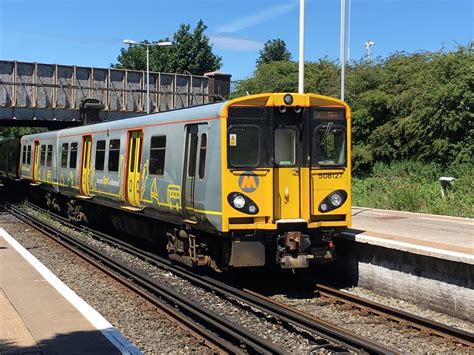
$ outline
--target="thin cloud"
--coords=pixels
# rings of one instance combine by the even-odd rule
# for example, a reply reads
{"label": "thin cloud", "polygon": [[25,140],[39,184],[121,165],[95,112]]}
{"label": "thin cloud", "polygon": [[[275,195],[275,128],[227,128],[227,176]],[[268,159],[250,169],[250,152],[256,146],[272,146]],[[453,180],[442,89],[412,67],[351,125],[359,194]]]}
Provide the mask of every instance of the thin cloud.
{"label": "thin cloud", "polygon": [[215,47],[219,49],[225,50],[246,51],[252,51],[261,49],[263,47],[263,43],[258,41],[240,38],[232,36],[211,35],[209,36],[210,40]]}
{"label": "thin cloud", "polygon": [[222,26],[218,30],[218,32],[227,33],[234,33],[239,31],[256,25],[288,12],[289,11],[296,7],[297,3],[292,1],[291,3],[273,7],[265,10],[261,12],[254,15],[242,18],[230,22]]}

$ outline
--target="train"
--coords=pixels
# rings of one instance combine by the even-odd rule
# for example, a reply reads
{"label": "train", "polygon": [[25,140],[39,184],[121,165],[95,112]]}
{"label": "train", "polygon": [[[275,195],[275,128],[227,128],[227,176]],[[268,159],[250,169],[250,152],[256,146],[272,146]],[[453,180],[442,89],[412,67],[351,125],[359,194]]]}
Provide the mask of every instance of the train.
{"label": "train", "polygon": [[129,235],[161,241],[170,258],[190,266],[208,266],[220,271],[241,268],[277,267],[283,269],[308,269],[315,265],[332,261],[335,256],[334,236],[351,223],[351,117],[349,105],[335,98],[309,93],[265,93],[245,96],[221,102],[71,128],[26,135],[0,141],[0,178],[12,185],[21,183],[30,194],[42,198],[49,207],[62,212],[75,222],[110,224]]}

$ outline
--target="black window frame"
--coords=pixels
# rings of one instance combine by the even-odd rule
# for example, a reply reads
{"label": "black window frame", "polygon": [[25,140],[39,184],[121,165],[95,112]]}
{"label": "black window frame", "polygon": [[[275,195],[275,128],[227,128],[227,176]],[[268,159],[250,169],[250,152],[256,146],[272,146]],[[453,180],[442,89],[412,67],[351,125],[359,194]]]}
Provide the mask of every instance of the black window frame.
{"label": "black window frame", "polygon": [[[150,159],[149,168],[149,174],[156,176],[163,176],[165,171],[166,158],[166,154],[167,136],[165,135],[158,135],[150,137],[150,151],[149,155]],[[153,146],[153,141],[154,139],[158,140],[164,138],[164,146],[160,146],[156,147]],[[155,167],[152,160],[156,160],[159,165]]]}
{"label": "black window frame", "polygon": [[[119,139],[110,139],[108,143],[108,162],[107,166],[108,168],[108,172],[117,173],[118,173],[119,169],[120,160],[120,156],[121,140]],[[118,146],[112,149],[112,142],[116,143],[117,142],[118,142]]]}
{"label": "black window frame", "polygon": [[[339,168],[347,166],[347,125],[345,121],[339,120],[328,120],[322,122],[314,127],[312,134],[311,145],[311,166],[321,168]],[[318,131],[327,124],[332,123],[331,130],[338,129],[342,131],[344,140],[343,142],[344,156],[344,160],[342,163],[328,164],[320,164],[318,163],[322,158],[320,154],[319,155],[320,151],[317,147],[319,143],[319,138]]]}
{"label": "black window frame", "polygon": [[197,132],[195,133],[190,133],[189,135],[188,150],[187,154],[188,158],[187,167],[187,177],[190,178],[195,178],[196,174],[197,158],[198,145],[199,137]]}
{"label": "black window frame", "polygon": [[[349,133],[347,129],[348,124],[347,121],[345,108],[339,107],[313,107],[311,110],[310,122],[311,121],[310,147],[311,167],[316,168],[325,168],[323,169],[332,168],[343,168],[347,167],[348,153],[348,135]],[[316,143],[315,141],[318,129],[329,122],[332,122],[334,128],[335,127],[342,126],[344,131],[344,140],[345,144],[344,155],[344,163],[323,165],[317,164],[320,156],[316,157],[315,150]],[[318,117],[318,113],[335,113],[338,115],[331,117],[328,115],[322,115]]]}
{"label": "black window frame", "polygon": [[53,154],[53,145],[49,144],[51,145],[47,145],[46,165],[47,167],[51,167],[52,166]]}
{"label": "black window frame", "polygon": [[[202,133],[200,139],[201,137],[199,148],[199,156],[198,175],[199,180],[203,180],[205,176],[206,155],[207,155],[208,136],[207,133]],[[203,138],[205,138],[205,144],[203,147]]]}
{"label": "black window frame", "polygon": [[32,151],[32,147],[33,146],[29,145],[27,147],[27,165],[31,165],[31,159]]}
{"label": "black window frame", "polygon": [[[261,125],[256,124],[237,123],[229,125],[227,132],[227,152],[228,168],[236,170],[252,170],[258,168],[261,164],[264,157],[262,155],[262,142],[264,138]],[[250,128],[258,130],[258,142],[256,143],[258,156],[258,160],[256,164],[250,164],[238,165],[233,163],[231,157],[231,148],[229,138],[232,133],[232,129],[239,129],[242,128]]]}
{"label": "black window frame", "polygon": [[69,149],[69,143],[63,143],[61,147],[61,168],[66,169],[67,169],[68,165]]}
{"label": "black window frame", "polygon": [[[78,142],[72,142],[70,143],[69,156],[69,169],[76,169],[77,167],[78,152],[79,146]],[[74,160],[73,158],[74,155]]]}
{"label": "black window frame", "polygon": [[22,148],[22,164],[26,164],[27,158],[27,149],[26,145],[23,145]]}
{"label": "black window frame", "polygon": [[[106,140],[99,140],[97,141],[96,142],[96,148],[95,161],[94,168],[95,166],[95,171],[104,171],[105,167],[106,148],[107,144],[106,145]],[[101,147],[98,147],[100,143]]]}
{"label": "black window frame", "polygon": [[45,144],[41,144],[40,147],[40,166],[46,166],[46,151],[47,149]]}
{"label": "black window frame", "polygon": [[[299,133],[297,127],[293,126],[290,126],[286,127],[276,127],[273,131],[273,145],[274,163],[276,167],[294,167],[298,165],[298,141]],[[276,137],[275,135],[277,130],[293,131],[294,135],[293,148],[293,161],[289,164],[284,164],[278,163],[277,158],[276,141]]]}

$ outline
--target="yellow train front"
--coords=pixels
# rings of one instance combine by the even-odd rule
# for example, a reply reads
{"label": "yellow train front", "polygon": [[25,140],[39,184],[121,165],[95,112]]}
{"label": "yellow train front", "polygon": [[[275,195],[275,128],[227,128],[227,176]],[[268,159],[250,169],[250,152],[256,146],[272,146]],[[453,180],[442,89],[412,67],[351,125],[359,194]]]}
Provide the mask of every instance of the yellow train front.
{"label": "yellow train front", "polygon": [[351,215],[350,110],[347,104],[337,99],[313,94],[264,94],[245,97],[230,101],[224,108],[222,124],[223,139],[222,146],[222,232],[230,238],[229,265],[235,267],[278,265],[282,268],[307,268],[313,264],[329,262],[334,259],[334,245],[332,239],[339,229],[350,225]]}

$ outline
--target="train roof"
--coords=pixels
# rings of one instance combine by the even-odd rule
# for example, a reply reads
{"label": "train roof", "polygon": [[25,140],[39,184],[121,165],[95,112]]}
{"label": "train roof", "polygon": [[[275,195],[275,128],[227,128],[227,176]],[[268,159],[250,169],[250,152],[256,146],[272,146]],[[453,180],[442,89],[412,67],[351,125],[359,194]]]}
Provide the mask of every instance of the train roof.
{"label": "train roof", "polygon": [[284,95],[289,94],[298,97],[305,96],[306,104],[331,105],[335,105],[344,107],[349,110],[349,106],[344,102],[336,98],[310,93],[301,94],[293,93],[263,93],[261,94],[251,95],[217,103],[203,105],[162,112],[139,116],[125,119],[110,121],[60,130],[22,136],[23,140],[57,138],[73,135],[85,135],[108,131],[109,130],[122,130],[139,129],[144,127],[177,122],[183,123],[192,122],[198,120],[213,119],[221,117],[223,108],[227,105],[266,105],[270,97],[282,99]]}
{"label": "train roof", "polygon": [[90,133],[101,132],[108,130],[117,130],[137,128],[154,125],[179,122],[185,122],[191,120],[221,117],[221,108],[225,105],[225,101],[217,103],[192,107],[162,112],[145,115],[129,118],[81,126],[63,129],[61,130],[38,133],[23,136],[24,139],[43,139],[63,137],[71,134],[78,135]]}

